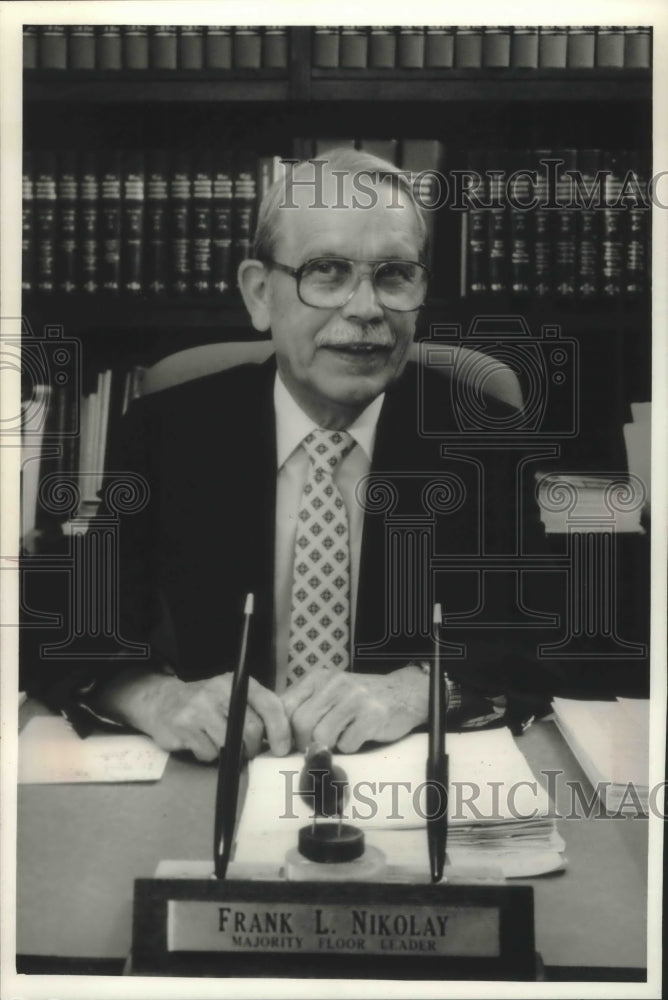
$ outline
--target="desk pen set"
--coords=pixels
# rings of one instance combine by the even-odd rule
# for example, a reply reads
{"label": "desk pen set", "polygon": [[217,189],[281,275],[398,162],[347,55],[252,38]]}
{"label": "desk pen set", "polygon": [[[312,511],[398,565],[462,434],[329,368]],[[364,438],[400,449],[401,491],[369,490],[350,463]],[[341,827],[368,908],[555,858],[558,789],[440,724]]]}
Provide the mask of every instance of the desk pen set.
{"label": "desk pen set", "polygon": [[[219,759],[215,809],[213,870],[199,862],[164,862],[153,879],[135,880],[132,971],[141,974],[220,974],[341,975],[341,960],[345,958],[347,974],[371,976],[380,956],[387,975],[402,978],[536,978],[532,887],[504,884],[500,874],[485,867],[458,869],[446,864],[448,763],[446,751],[446,682],[441,666],[438,629],[442,622],[440,605],[434,605],[434,655],[430,665],[428,743],[425,787],[428,870],[388,863],[382,850],[366,844],[363,831],[343,819],[350,792],[345,769],[328,747],[313,742],[307,749],[298,782],[298,794],[308,806],[312,821],[299,829],[297,841],[268,878],[262,865],[237,864],[232,857],[241,777],[249,764],[242,736],[248,691],[247,651],[254,595],[246,597],[239,657],[232,684],[225,744]],[[262,951],[262,972],[257,967],[258,951]]]}

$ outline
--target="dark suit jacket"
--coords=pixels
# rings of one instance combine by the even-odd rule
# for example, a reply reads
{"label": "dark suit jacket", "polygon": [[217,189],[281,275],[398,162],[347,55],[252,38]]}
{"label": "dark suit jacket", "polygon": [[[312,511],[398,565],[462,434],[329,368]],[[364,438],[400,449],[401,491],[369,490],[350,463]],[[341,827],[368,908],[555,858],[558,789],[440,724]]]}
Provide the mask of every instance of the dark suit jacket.
{"label": "dark suit jacket", "polygon": [[[512,557],[540,550],[542,535],[533,494],[533,466],[521,467],[520,453],[493,447],[471,449],[457,433],[457,423],[445,378],[411,365],[386,395],[378,425],[363,533],[353,669],[365,672],[385,672],[433,649],[430,623],[432,600],[440,600],[446,613],[459,621],[442,631],[445,639],[462,647],[449,672],[487,691],[545,691],[550,686],[534,662],[541,629],[526,626],[526,578],[515,568],[483,575],[481,559]],[[261,366],[249,365],[202,378],[147,397],[130,409],[109,468],[142,476],[148,485],[148,501],[141,511],[121,516],[118,526],[120,571],[120,643],[146,640],[167,620],[173,666],[184,679],[199,679],[232,668],[237,655],[245,594],[254,592],[256,609],[249,648],[252,673],[264,684],[272,684],[273,573],[276,461],[273,391],[274,359]],[[76,688],[119,665],[114,656],[91,663],[57,664],[38,678],[36,694],[76,718]],[[425,434],[421,428],[438,428],[438,434]]]}

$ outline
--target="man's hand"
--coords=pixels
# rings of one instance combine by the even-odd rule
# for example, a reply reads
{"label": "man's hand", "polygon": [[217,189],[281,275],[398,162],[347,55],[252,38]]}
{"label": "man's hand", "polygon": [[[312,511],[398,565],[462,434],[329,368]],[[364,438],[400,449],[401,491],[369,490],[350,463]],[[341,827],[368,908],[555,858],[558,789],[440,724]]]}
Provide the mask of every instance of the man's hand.
{"label": "man's hand", "polygon": [[[155,673],[138,675],[128,671],[107,684],[96,693],[92,707],[101,714],[110,716],[148,734],[165,750],[190,750],[201,762],[214,760],[225,740],[229,703],[233,674],[227,673],[203,680],[186,683],[175,677]],[[278,755],[285,755],[291,747],[290,725],[283,705],[279,697],[250,677],[248,689],[248,699],[243,738],[250,757],[258,754],[265,734],[273,752]]]}
{"label": "man's hand", "polygon": [[332,749],[348,753],[357,751],[365,741],[392,742],[428,720],[428,678],[418,667],[408,666],[385,675],[353,674],[318,668],[313,669],[298,682],[287,689],[281,697],[286,714],[290,721],[296,744],[300,750],[305,750],[310,742],[317,741]]}

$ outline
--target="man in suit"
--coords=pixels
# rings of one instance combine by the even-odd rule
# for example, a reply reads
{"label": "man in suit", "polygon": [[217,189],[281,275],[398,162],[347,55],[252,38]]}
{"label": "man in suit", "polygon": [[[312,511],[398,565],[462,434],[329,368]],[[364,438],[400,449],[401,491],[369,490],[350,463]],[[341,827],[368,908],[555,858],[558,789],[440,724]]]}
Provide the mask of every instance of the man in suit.
{"label": "man in suit", "polygon": [[[427,287],[425,222],[408,183],[387,164],[363,153],[335,150],[324,168],[305,163],[292,173],[290,185],[272,188],[261,208],[253,256],[239,266],[239,286],[255,330],[272,333],[276,356],[262,366],[245,366],[178,386],[139,401],[125,421],[121,449],[112,466],[140,475],[148,485],[148,503],[120,524],[121,638],[145,642],[166,610],[175,643],[169,659],[153,648],[148,659],[121,658],[77,668],[59,688],[59,704],[77,725],[87,713],[146,732],[167,749],[189,749],[201,760],[213,760],[224,741],[228,703],[245,593],[256,595],[249,654],[251,674],[245,740],[251,755],[266,741],[277,755],[316,740],[350,753],[369,740],[391,742],[426,722],[428,679],[424,660],[433,646],[429,628],[418,627],[408,612],[397,630],[396,604],[431,616],[431,600],[467,589],[467,579],[445,574],[416,580],[397,572],[388,538],[391,516],[419,529],[427,512],[434,550],[475,554],[483,534],[488,552],[515,552],[515,517],[500,517],[502,505],[483,502],[480,465],[467,458],[441,456],[440,441],[419,432],[418,409],[438,406],[438,425],[453,434],[458,426],[442,376],[406,363]],[[522,686],[528,664],[512,629],[465,633],[466,675],[476,692],[471,713],[495,719],[500,703],[484,697]],[[493,453],[483,471],[492,494],[511,496],[514,467]],[[455,493],[445,505],[424,508],[427,482]],[[448,684],[450,711],[460,711],[460,685]],[[535,512],[525,507],[528,536],[535,528]],[[392,500],[378,513],[378,490]],[[509,595],[495,595],[500,608]]]}

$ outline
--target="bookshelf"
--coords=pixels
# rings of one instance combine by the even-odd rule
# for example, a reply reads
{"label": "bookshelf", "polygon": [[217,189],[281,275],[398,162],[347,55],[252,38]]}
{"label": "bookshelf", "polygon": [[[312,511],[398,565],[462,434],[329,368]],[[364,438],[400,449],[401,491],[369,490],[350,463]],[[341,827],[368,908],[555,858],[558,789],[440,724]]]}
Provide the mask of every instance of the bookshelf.
{"label": "bookshelf", "polygon": [[[470,167],[470,149],[507,150],[515,165],[525,166],[522,156],[540,150],[600,150],[610,157],[627,150],[640,151],[649,162],[651,139],[651,70],[636,66],[493,67],[351,68],[315,66],[315,34],[311,28],[287,28],[287,59],[284,67],[175,69],[24,69],[24,149],[33,151],[70,150],[102,154],[109,150],[148,154],[154,150],[250,152],[256,157],[312,155],[314,139],[399,139],[399,150],[407,141],[428,138],[443,144],[446,169]],[[581,358],[583,412],[592,425],[609,421],[621,432],[629,402],[649,398],[650,321],[649,252],[644,260],[644,287],[632,295],[603,296],[513,295],[507,288],[499,294],[462,294],[463,245],[462,214],[441,212],[436,215],[436,245],[431,296],[419,325],[419,336],[427,336],[430,322],[468,325],[477,314],[523,314],[532,330],[544,323],[561,326],[564,335],[577,339]],[[175,350],[205,342],[256,337],[231,281],[225,294],[146,294],[25,291],[23,313],[34,332],[54,323],[81,341],[82,369],[88,378],[109,365],[124,375],[132,365],[150,364]],[[586,442],[580,460],[589,463],[594,444]]]}

